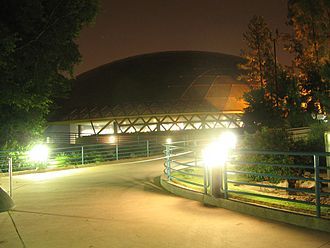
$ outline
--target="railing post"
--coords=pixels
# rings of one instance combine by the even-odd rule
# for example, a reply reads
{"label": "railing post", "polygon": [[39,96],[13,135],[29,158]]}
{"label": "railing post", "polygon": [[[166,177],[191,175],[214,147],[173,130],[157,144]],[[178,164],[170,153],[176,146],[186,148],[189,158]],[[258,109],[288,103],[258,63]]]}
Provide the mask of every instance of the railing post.
{"label": "railing post", "polygon": [[168,144],[166,144],[166,149],[165,153],[166,159],[166,171],[167,177],[170,182],[171,179],[171,168],[170,155],[171,157],[170,150],[170,145]]}
{"label": "railing post", "polygon": [[11,156],[8,160],[8,164],[9,170],[8,168],[9,176],[9,196],[12,197],[13,195],[13,182],[12,178],[13,172],[12,157]]}
{"label": "railing post", "polygon": [[147,140],[146,143],[146,149],[147,157],[149,157],[149,140]]}
{"label": "railing post", "polygon": [[[325,146],[325,150],[326,152],[330,152],[330,131],[326,131],[324,134]],[[330,156],[326,156],[327,176],[328,180],[330,177]],[[328,189],[330,189],[330,182],[328,182]]]}
{"label": "railing post", "polygon": [[116,148],[115,146],[116,150],[116,160],[119,160],[119,150],[118,143],[116,143]]}
{"label": "railing post", "polygon": [[84,165],[84,148],[82,145],[81,150],[81,164]]}
{"label": "railing post", "polygon": [[228,199],[228,194],[227,190],[228,192],[227,176],[227,162],[224,163],[223,172],[223,185],[224,195],[224,199]]}
{"label": "railing post", "polygon": [[321,190],[320,186],[319,169],[319,156],[314,155],[314,169],[315,191],[315,195],[316,213],[316,217],[320,218],[321,214],[320,199]]}

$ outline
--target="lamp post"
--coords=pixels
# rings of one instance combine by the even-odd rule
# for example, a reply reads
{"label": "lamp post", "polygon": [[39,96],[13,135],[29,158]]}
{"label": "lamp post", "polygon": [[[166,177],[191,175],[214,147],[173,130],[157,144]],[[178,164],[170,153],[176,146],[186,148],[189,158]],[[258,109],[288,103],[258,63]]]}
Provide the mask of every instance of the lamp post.
{"label": "lamp post", "polygon": [[236,136],[232,133],[226,132],[221,135],[219,139],[206,146],[203,152],[203,156],[204,166],[206,166],[210,176],[210,195],[217,198],[226,196],[226,192],[224,192],[224,188],[226,188],[224,184],[224,167],[228,159],[229,154],[230,150],[235,148],[236,144]]}
{"label": "lamp post", "polygon": [[210,169],[210,195],[217,198],[223,198],[223,171],[221,166],[217,167],[214,167]]}

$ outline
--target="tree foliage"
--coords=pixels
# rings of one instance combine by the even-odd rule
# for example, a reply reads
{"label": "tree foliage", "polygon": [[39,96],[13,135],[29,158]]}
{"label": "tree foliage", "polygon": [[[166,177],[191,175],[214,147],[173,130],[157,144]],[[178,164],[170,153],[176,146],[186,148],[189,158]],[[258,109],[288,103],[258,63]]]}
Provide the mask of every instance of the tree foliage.
{"label": "tree foliage", "polygon": [[40,134],[45,122],[45,118],[53,104],[55,98],[63,97],[69,88],[68,80],[72,77],[74,65],[81,61],[76,40],[82,27],[92,21],[96,14],[98,5],[97,0],[51,0],[47,1],[37,0],[2,0],[0,6],[0,123],[0,146],[13,146],[19,144],[25,144]]}
{"label": "tree foliage", "polygon": [[262,126],[277,127],[282,125],[282,112],[279,103],[279,98],[281,95],[279,84],[279,72],[285,73],[278,65],[275,57],[274,48],[274,36],[261,16],[254,16],[250,21],[248,27],[248,31],[243,34],[244,39],[248,48],[242,51],[242,55],[247,61],[239,66],[245,73],[240,77],[250,85],[250,91],[244,95],[244,99],[248,104],[243,117],[244,124],[249,130],[254,131],[261,128]]}
{"label": "tree foliage", "polygon": [[242,120],[244,122],[246,130],[252,133],[260,129],[265,126],[270,127],[278,127],[283,126],[283,120],[281,117],[281,112],[276,108],[274,108],[274,103],[270,97],[266,97],[266,92],[265,88],[255,88],[244,94],[244,98],[247,103],[248,101],[248,106],[245,110]]}
{"label": "tree foliage", "polygon": [[[285,126],[294,127],[310,125],[313,116],[320,114],[325,114],[329,111],[330,103],[330,46],[330,2],[326,0],[288,0],[288,24],[292,29],[292,35],[273,35],[263,18],[254,16],[249,23],[247,32],[243,34],[247,49],[242,53],[247,62],[240,66],[244,71],[241,78],[251,85],[251,90],[243,96],[248,105],[242,118],[247,128],[253,131],[260,130],[262,126],[271,127]],[[286,42],[286,50],[293,54],[292,67],[279,65],[276,56],[277,43],[282,40]]]}
{"label": "tree foliage", "polygon": [[259,16],[253,16],[248,25],[248,31],[243,34],[244,39],[248,48],[242,51],[242,56],[246,59],[246,63],[241,65],[242,69],[248,71],[244,78],[251,86],[255,86],[264,87],[271,73],[269,69],[272,65],[273,58],[272,49],[272,44],[270,39],[271,33],[263,17]]}
{"label": "tree foliage", "polygon": [[305,108],[308,113],[326,113],[329,109],[329,86],[330,80],[326,73],[329,69],[330,55],[330,1],[326,0],[288,0],[288,24],[292,27],[293,33],[289,38],[287,46],[287,50],[293,54],[294,58],[293,62],[296,69],[296,75],[300,89],[302,100],[306,104]]}

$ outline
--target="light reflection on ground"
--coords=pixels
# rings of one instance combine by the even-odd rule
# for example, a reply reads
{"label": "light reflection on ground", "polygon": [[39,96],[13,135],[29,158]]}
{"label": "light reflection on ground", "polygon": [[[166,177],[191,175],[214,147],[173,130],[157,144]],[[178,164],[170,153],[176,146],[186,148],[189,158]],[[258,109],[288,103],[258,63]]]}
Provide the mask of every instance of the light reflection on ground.
{"label": "light reflection on ground", "polygon": [[38,173],[29,174],[17,176],[18,178],[23,179],[35,181],[40,181],[56,179],[60,177],[63,177],[73,175],[79,173],[79,170],[71,169],[69,170],[56,171],[52,172]]}

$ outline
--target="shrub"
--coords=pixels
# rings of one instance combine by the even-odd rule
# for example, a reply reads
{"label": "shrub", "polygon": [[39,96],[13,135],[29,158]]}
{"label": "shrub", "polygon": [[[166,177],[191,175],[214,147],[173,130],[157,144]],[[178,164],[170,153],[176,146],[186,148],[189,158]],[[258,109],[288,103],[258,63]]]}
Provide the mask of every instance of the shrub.
{"label": "shrub", "polygon": [[306,139],[302,139],[294,142],[293,146],[293,150],[297,151],[308,152],[324,152],[325,150],[325,144],[324,133],[330,128],[328,124],[326,123],[315,123],[310,126],[310,131],[308,134]]}
{"label": "shrub", "polygon": [[[274,129],[264,128],[254,134],[245,134],[245,135],[242,141],[242,148],[248,150],[262,151],[297,152],[324,152],[325,150],[324,132],[330,128],[326,123],[318,123],[311,126],[311,130],[305,139],[294,141],[285,129]],[[301,156],[279,155],[254,155],[244,155],[240,157],[240,161],[246,161],[252,163],[256,163],[256,165],[247,165],[241,166],[241,170],[259,173],[270,174],[275,175],[296,176],[302,175],[305,170],[313,172],[313,156]],[[279,179],[255,175],[249,175],[248,177],[255,181],[268,180],[275,183],[279,181]],[[294,168],[271,166],[266,164],[296,165],[296,167]],[[288,180],[290,187],[294,188],[296,180]],[[325,165],[325,157],[320,157],[320,164]],[[299,168],[300,165],[305,166],[310,166],[312,169],[303,169]],[[262,165],[257,163],[263,163]]]}
{"label": "shrub", "polygon": [[115,154],[113,151],[109,150],[99,150],[95,151],[86,151],[84,155],[84,160],[86,164],[89,163],[99,163],[114,160],[115,158]]}
{"label": "shrub", "polygon": [[[329,125],[325,123],[317,123],[310,126],[310,131],[305,139],[302,139],[294,141],[292,146],[291,149],[292,151],[305,152],[325,152],[325,143],[324,134],[328,129],[329,131]],[[313,161],[313,157],[311,156],[307,156],[305,157],[296,157],[294,163],[297,164],[306,165],[310,165],[311,167],[311,172],[313,172],[313,170],[312,166],[314,162]],[[322,156],[320,158],[320,164],[325,166],[326,162],[326,157]]]}
{"label": "shrub", "polygon": [[57,154],[55,157],[55,159],[59,166],[63,166],[74,165],[81,164],[81,153],[79,152],[64,152]]}
{"label": "shrub", "polygon": [[[288,132],[284,129],[275,129],[263,128],[254,134],[245,134],[241,145],[244,150],[262,151],[283,152],[289,151],[293,141],[292,140]],[[290,156],[286,155],[268,154],[245,154],[240,156],[240,161],[245,161],[254,165],[249,165],[249,164],[240,166],[240,170],[259,173],[268,174],[276,176],[289,176],[295,174],[301,173],[302,172],[286,167],[280,167],[275,165],[290,165],[294,164],[294,159]],[[249,178],[256,181],[268,180],[273,183],[277,183],[281,180],[270,176],[248,175],[248,179]]]}

